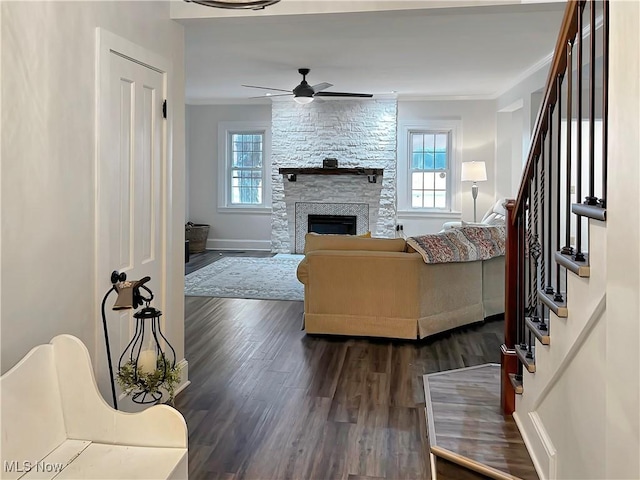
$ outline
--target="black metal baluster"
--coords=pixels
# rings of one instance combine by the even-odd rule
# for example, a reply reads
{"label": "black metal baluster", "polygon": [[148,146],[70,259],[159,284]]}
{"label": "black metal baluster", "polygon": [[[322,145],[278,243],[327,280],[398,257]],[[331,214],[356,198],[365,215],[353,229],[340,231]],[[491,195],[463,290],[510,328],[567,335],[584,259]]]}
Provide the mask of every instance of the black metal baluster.
{"label": "black metal baluster", "polygon": [[541,143],[539,160],[540,166],[539,187],[539,196],[538,196],[540,205],[539,214],[540,221],[539,228],[539,240],[541,244],[540,278],[540,288],[543,292],[545,289],[546,275],[545,244],[544,246],[545,234],[545,179],[545,138],[546,134],[542,132],[541,139]]}
{"label": "black metal baluster", "polygon": [[606,208],[607,188],[607,171],[608,161],[607,157],[608,141],[608,81],[609,59],[608,55],[609,51],[609,4],[608,0],[603,0],[603,22],[602,26],[603,44],[603,77],[602,108],[602,196],[599,201],[601,207]]}
{"label": "black metal baluster", "polygon": [[[528,292],[524,291],[518,297],[518,302],[517,306],[518,310],[518,321],[517,325],[518,329],[518,340],[521,350],[529,350],[525,340],[526,338],[526,331],[525,318],[526,314],[524,304],[528,296]],[[522,252],[526,252],[526,247],[522,240],[526,235],[524,231],[523,216],[527,214],[525,208],[517,220],[519,225],[518,232],[518,249]],[[521,280],[525,278],[524,271],[526,267],[526,258],[524,262],[519,263],[518,276],[518,282],[519,288],[524,290],[526,287],[524,281]]]}
{"label": "black metal baluster", "polygon": [[[544,193],[544,149],[540,148],[541,155],[535,158],[535,182],[536,186],[535,193],[536,199],[534,213],[534,225],[536,229],[535,237],[534,252],[537,269],[536,267],[537,280],[540,290],[544,290],[545,274],[545,266],[543,246],[541,242],[544,237],[544,205],[543,201]],[[537,327],[542,331],[547,330],[547,326],[545,322],[545,306],[542,302],[538,301],[538,312],[539,310],[538,320],[541,324]]]}
{"label": "black metal baluster", "polygon": [[537,256],[535,258],[533,246],[535,239],[533,224],[534,194],[534,190],[533,179],[528,181],[528,198],[527,235],[528,261],[529,270],[528,281],[529,288],[528,295],[528,316],[530,320],[535,322],[537,317],[537,284],[536,280],[537,262]]}
{"label": "black metal baluster", "polygon": [[553,114],[554,106],[549,104],[547,116],[548,138],[548,153],[547,166],[548,198],[546,201],[548,214],[547,225],[547,235],[545,245],[545,251],[547,258],[547,269],[545,293],[549,295],[553,294],[554,290],[552,284],[552,254],[553,248],[552,243],[553,207],[553,122]]}
{"label": "black metal baluster", "polygon": [[598,203],[595,194],[595,100],[595,78],[596,64],[595,60],[596,52],[596,22],[595,1],[591,0],[589,9],[590,17],[590,34],[589,79],[589,173],[589,194],[585,198],[584,203],[588,205],[597,205]]}
{"label": "black metal baluster", "polygon": [[565,223],[565,245],[560,252],[566,255],[573,255],[573,250],[571,243],[571,199],[572,147],[571,143],[572,137],[572,100],[573,76],[572,72],[573,68],[573,42],[569,41],[567,45],[567,119],[566,123],[567,127],[566,134],[566,183],[565,187],[566,203],[565,214],[566,218]]}
{"label": "black metal baluster", "polygon": [[526,358],[531,359],[535,358],[534,357],[533,338],[532,333],[531,331],[528,331],[528,335],[527,348]]}
{"label": "black metal baluster", "polygon": [[[527,358],[531,358],[531,350],[529,345],[526,340],[526,334],[527,330],[525,318],[526,312],[526,306],[528,294],[525,281],[526,275],[526,245],[525,241],[526,235],[526,222],[523,217],[527,214],[526,206],[517,218],[518,248],[519,252],[521,252],[523,261],[519,263],[517,282],[522,290],[518,297],[517,308],[517,314],[519,334],[518,340],[520,350],[524,351]],[[521,381],[521,376],[522,370],[519,370]]]}
{"label": "black metal baluster", "polygon": [[[576,202],[579,203],[582,196],[582,98],[583,76],[582,72],[583,68],[583,43],[582,39],[583,31],[583,14],[584,2],[577,10],[578,31],[576,40],[577,42],[577,52],[578,56],[577,61],[577,122],[576,141],[577,145],[576,150],[577,157],[576,162],[577,181],[576,182]],[[578,216],[576,222],[576,252],[574,258],[577,261],[586,261],[582,250],[582,217]]]}
{"label": "black metal baluster", "polygon": [[530,255],[533,261],[532,276],[532,311],[531,320],[536,323],[540,322],[540,317],[538,314],[538,299],[537,295],[538,275],[538,263],[541,253],[541,246],[539,242],[538,235],[538,167],[536,162],[534,169],[534,176],[529,185],[530,192],[529,197],[533,207],[530,217],[530,242],[529,247]]}
{"label": "black metal baluster", "polygon": [[[560,230],[561,216],[561,172],[562,168],[561,155],[561,136],[562,114],[562,89],[563,75],[559,74],[556,79],[557,89],[556,116],[557,114],[557,136],[556,145],[557,149],[556,156],[557,167],[556,190],[556,242],[555,244],[556,250],[560,250],[561,234]],[[560,264],[556,263],[556,279],[554,301],[559,302],[563,302],[564,298],[561,292],[561,268]],[[566,221],[565,226],[566,229]]]}
{"label": "black metal baluster", "polygon": [[[527,296],[525,291],[523,294],[519,296],[518,315],[519,323],[521,327],[522,336],[522,340],[525,341],[525,334],[528,330],[529,335],[529,339],[526,343],[525,347],[527,351],[526,358],[533,358],[533,354],[531,346],[531,333],[526,327],[525,321]],[[526,248],[526,223],[524,217],[527,213],[525,209],[518,218],[519,227],[518,230],[519,234],[518,237],[519,248],[523,255],[523,261]],[[520,263],[521,267],[518,272],[518,284],[525,288],[525,268],[526,262],[524,261]]]}

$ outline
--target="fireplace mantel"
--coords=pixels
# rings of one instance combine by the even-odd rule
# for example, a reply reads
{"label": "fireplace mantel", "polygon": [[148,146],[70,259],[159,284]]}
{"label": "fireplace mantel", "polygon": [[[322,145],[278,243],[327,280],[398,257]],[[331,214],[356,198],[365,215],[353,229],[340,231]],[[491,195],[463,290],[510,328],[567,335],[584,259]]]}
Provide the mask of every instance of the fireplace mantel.
{"label": "fireplace mantel", "polygon": [[378,168],[365,168],[361,167],[351,168],[340,168],[302,167],[300,168],[279,168],[279,174],[286,176],[287,180],[293,182],[297,180],[297,175],[352,175],[367,176],[369,183],[377,183],[377,176],[382,176],[384,169]]}

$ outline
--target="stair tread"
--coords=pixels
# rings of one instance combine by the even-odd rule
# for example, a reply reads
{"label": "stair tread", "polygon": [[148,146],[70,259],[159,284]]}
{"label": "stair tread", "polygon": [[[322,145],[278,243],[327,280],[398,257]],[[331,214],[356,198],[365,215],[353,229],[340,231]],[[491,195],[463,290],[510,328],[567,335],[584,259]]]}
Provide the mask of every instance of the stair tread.
{"label": "stair tread", "polygon": [[552,311],[559,317],[564,318],[568,317],[568,311],[566,303],[566,293],[562,291],[564,300],[563,302],[554,301],[553,294],[548,294],[539,288],[538,293],[538,298]]}
{"label": "stair tread", "polygon": [[536,322],[531,319],[531,317],[525,317],[525,323],[527,327],[534,335],[543,345],[550,345],[550,338],[548,330],[546,331],[541,331],[539,328],[540,322]]}
{"label": "stair tread", "polygon": [[509,377],[510,382],[514,389],[515,394],[521,395],[523,392],[523,387],[522,380],[517,378],[516,379],[517,375],[512,373],[508,375]]}
{"label": "stair tread", "polygon": [[568,270],[577,275],[584,278],[588,278],[590,275],[590,267],[588,259],[588,254],[584,254],[585,261],[576,261],[573,257],[573,255],[565,254],[561,252],[555,252],[555,262],[564,267]]}
{"label": "stair tread", "polygon": [[518,344],[515,349],[517,357],[529,373],[535,373],[536,369],[535,364],[535,354],[533,358],[527,358],[527,353],[528,353],[526,349],[522,349]]}

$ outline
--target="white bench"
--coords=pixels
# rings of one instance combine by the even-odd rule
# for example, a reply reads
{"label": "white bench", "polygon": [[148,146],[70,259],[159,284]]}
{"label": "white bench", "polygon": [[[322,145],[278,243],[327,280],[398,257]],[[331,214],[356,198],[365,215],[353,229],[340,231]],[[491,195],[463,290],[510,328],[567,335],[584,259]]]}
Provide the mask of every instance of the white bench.
{"label": "white bench", "polygon": [[97,388],[88,351],[79,339],[70,335],[59,335],[48,344],[35,347],[13,368],[0,378],[1,418],[1,479],[24,479],[183,479],[187,479],[187,428],[183,417],[177,410],[165,405],[153,406],[140,413],[127,413],[116,411],[105,402]]}

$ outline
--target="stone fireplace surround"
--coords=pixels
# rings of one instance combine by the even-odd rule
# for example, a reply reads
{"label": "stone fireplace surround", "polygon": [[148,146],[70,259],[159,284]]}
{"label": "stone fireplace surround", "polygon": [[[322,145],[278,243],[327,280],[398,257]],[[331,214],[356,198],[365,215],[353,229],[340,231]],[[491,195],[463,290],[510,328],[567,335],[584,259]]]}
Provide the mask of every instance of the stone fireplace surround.
{"label": "stone fireplace surround", "polygon": [[387,222],[380,218],[380,211],[384,212],[382,192],[383,188],[382,183],[368,183],[366,176],[326,176],[300,175],[296,182],[284,181],[284,202],[285,213],[281,229],[284,241],[281,242],[281,249],[273,249],[280,253],[302,253],[304,248],[304,236],[307,232],[307,215],[317,213],[343,215],[356,215],[357,234],[361,234],[371,231],[372,235],[392,237],[396,234],[393,229],[394,219]]}
{"label": "stone fireplace surround", "polygon": [[[390,237],[395,236],[396,210],[396,155],[397,101],[393,99],[334,100],[301,105],[289,101],[273,99],[272,111],[272,252],[289,253],[301,251],[296,219],[296,203],[363,205],[368,206],[368,224],[358,221],[357,230],[359,234],[370,230],[373,236]],[[279,168],[322,167],[322,160],[327,157],[338,159],[339,167],[383,169],[383,175],[378,177],[376,183],[369,183],[366,175],[298,175],[296,181],[292,182],[278,172]],[[307,223],[305,218],[304,227],[306,233]]]}

